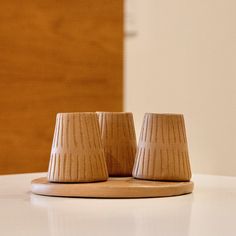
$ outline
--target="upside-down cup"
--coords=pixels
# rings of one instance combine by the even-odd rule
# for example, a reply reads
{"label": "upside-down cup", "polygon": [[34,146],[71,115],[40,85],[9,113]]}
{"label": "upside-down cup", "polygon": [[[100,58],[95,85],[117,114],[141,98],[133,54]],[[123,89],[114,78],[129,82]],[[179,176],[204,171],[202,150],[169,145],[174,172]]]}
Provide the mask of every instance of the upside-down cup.
{"label": "upside-down cup", "polygon": [[101,140],[101,136],[96,113],[88,112],[80,113],[61,113],[57,114],[53,141],[48,172],[48,180],[51,182],[89,182],[104,181],[108,179],[108,174],[105,160],[104,151]]}
{"label": "upside-down cup", "polygon": [[118,176],[116,177],[132,176],[132,171],[137,147],[135,131],[133,117],[132,113],[124,112],[97,112],[98,116],[101,133],[102,141],[105,153],[106,160],[109,176]]}
{"label": "upside-down cup", "polygon": [[189,181],[191,178],[191,170],[188,152],[188,148],[185,127],[183,114],[160,114],[146,113],[143,122],[137,150],[133,172],[133,177],[140,179],[150,180],[171,181]]}

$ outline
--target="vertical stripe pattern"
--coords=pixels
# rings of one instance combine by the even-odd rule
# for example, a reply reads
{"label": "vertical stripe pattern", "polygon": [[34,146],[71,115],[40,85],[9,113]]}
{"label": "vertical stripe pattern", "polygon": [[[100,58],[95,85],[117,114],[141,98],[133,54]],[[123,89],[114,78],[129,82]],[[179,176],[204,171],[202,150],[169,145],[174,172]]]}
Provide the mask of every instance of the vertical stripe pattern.
{"label": "vertical stripe pattern", "polygon": [[184,123],[184,119],[183,115],[157,114],[146,113],[144,118],[138,145],[133,172],[134,177],[142,179],[158,180],[181,181],[189,181],[191,177],[191,171],[187,145],[187,141]]}
{"label": "vertical stripe pattern", "polygon": [[107,180],[108,176],[104,152],[102,145],[98,121],[96,113],[61,113],[57,115],[55,128],[48,171],[48,179],[52,182],[90,182]]}
{"label": "vertical stripe pattern", "polygon": [[112,112],[97,112],[98,116],[101,133],[102,141],[105,153],[106,160],[109,176],[132,176],[132,171],[137,148],[135,131],[133,117],[132,113]]}

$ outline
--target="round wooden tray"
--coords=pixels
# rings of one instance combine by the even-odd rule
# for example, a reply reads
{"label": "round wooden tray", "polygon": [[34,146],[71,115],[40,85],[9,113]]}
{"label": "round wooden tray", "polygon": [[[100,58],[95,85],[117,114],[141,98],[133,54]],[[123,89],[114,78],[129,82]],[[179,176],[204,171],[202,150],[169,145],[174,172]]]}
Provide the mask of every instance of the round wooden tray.
{"label": "round wooden tray", "polygon": [[157,197],[164,197],[181,195],[193,192],[193,182],[174,182],[150,181],[135,179],[131,177],[115,178],[109,178],[108,181],[103,182],[87,183],[54,183],[48,182],[47,177],[35,179],[31,183],[31,191],[36,194],[43,195],[51,196],[72,197],[78,197],[101,198],[134,198]]}

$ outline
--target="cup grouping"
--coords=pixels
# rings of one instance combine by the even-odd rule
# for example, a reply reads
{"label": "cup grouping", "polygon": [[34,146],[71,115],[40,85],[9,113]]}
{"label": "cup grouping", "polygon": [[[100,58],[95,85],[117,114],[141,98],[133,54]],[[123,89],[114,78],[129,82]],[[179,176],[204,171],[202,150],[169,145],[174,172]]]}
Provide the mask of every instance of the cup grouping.
{"label": "cup grouping", "polygon": [[48,180],[51,182],[87,182],[106,181],[109,176],[114,177],[119,177],[132,176],[139,179],[149,180],[172,181],[189,181],[191,177],[191,170],[189,158],[186,134],[183,115],[175,114],[162,114],[146,113],[144,117],[138,144],[136,142],[136,138],[134,122],[132,113],[126,112],[78,112],[76,113],[61,113],[57,114],[48,172]]}

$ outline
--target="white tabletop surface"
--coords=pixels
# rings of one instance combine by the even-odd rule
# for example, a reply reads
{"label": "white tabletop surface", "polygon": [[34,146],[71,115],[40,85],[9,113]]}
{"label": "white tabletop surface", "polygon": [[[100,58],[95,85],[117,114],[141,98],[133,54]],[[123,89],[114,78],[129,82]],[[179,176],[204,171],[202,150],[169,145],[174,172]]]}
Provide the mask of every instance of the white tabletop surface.
{"label": "white tabletop surface", "polygon": [[193,178],[195,185],[194,193],[182,196],[163,198],[135,199],[91,199],[50,197],[38,196],[30,193],[30,180],[46,175],[41,173],[39,174],[31,174],[0,176],[0,236],[7,236],[70,236],[79,235],[83,236],[92,235],[100,236],[113,235],[146,236],[157,236],[178,235],[185,236],[190,235],[203,236],[207,235],[222,236],[236,236],[236,177],[209,176],[207,175],[195,175]]}

